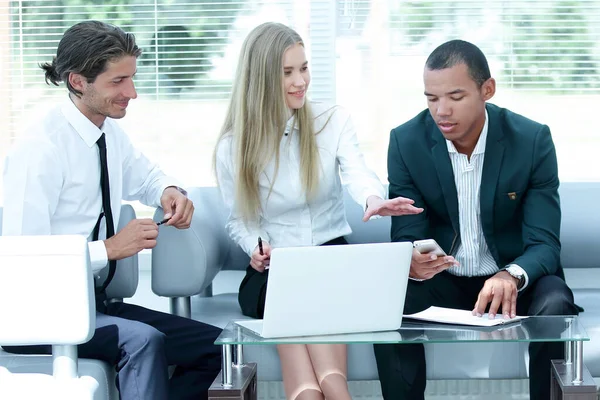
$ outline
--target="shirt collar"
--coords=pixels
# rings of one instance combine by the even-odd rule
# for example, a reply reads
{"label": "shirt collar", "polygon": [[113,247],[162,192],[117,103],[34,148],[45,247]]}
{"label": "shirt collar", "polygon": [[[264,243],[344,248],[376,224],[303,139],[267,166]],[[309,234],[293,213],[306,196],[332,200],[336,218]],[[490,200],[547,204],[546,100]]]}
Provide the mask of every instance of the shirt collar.
{"label": "shirt collar", "polygon": [[61,105],[61,111],[69,123],[73,128],[90,148],[95,145],[97,141],[104,132],[95,125],[78,109],[70,98]]}
{"label": "shirt collar", "polygon": [[292,115],[288,120],[286,123],[285,129],[284,133],[287,134],[291,133],[292,131],[296,131],[298,130],[298,126],[295,120],[295,115]]}
{"label": "shirt collar", "polygon": [[[474,149],[472,154],[481,154],[485,152],[488,130],[488,114],[486,109],[485,114],[485,122],[481,132],[477,143]],[[458,153],[454,145],[450,140],[446,140],[448,151],[450,153]]]}

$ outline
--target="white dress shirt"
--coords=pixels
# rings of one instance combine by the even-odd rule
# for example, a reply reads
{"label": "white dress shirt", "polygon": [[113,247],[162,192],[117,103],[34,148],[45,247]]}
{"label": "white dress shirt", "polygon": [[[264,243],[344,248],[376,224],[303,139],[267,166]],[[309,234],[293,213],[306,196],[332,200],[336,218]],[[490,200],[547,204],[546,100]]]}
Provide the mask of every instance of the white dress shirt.
{"label": "white dress shirt", "polygon": [[[455,252],[454,256],[460,265],[448,269],[449,273],[459,276],[483,276],[495,274],[500,270],[493,257],[486,242],[481,222],[480,211],[480,191],[488,130],[488,115],[486,110],[485,124],[469,160],[466,154],[459,153],[451,141],[446,140],[448,150],[453,170],[458,199],[460,235],[461,241]],[[524,272],[526,283],[521,289],[525,288],[527,281],[527,276]]]}
{"label": "white dress shirt", "polygon": [[[122,200],[139,200],[148,206],[160,206],[160,198],[164,189],[169,186],[178,186],[177,182],[167,176],[132,145],[129,139],[113,119],[107,118],[100,129],[81,113],[69,99],[63,104],[51,110],[43,120],[29,129],[17,142],[5,160],[4,175],[4,202],[2,235],[44,235],[79,234],[88,237],[92,270],[94,275],[108,264],[107,253],[103,240],[91,241],[92,232],[102,210],[99,151],[96,142],[104,131],[106,139],[112,214],[116,228],[118,224]],[[105,238],[106,229],[104,218],[100,227],[100,239]]]}
{"label": "white dress shirt", "polygon": [[318,245],[352,232],[346,220],[341,178],[347,186],[353,199],[364,208],[368,197],[374,195],[385,198],[385,190],[377,176],[368,169],[360,151],[355,129],[348,112],[339,106],[329,107],[321,103],[310,102],[315,118],[315,129],[320,159],[320,171],[318,191],[311,201],[307,202],[301,182],[299,150],[299,131],[293,127],[293,116],[288,122],[286,133],[281,139],[279,167],[277,176],[269,196],[270,182],[274,175],[275,161],[271,161],[259,178],[259,189],[262,211],[259,216],[261,222],[256,226],[246,226],[235,203],[235,173],[233,136],[226,136],[218,143],[216,161],[216,173],[223,200],[230,212],[226,227],[231,238],[249,255],[255,250],[259,236],[275,247]]}

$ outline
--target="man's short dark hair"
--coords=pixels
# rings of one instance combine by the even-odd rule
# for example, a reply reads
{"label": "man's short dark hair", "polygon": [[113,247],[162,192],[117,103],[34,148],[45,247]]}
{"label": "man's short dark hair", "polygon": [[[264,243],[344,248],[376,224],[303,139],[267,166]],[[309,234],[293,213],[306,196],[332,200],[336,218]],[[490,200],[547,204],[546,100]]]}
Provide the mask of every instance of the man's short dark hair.
{"label": "man's short dark hair", "polygon": [[76,73],[85,77],[88,83],[93,83],[99,74],[106,70],[107,63],[128,56],[140,57],[142,51],[137,45],[133,34],[125,32],[119,27],[98,21],[85,21],[74,25],[65,32],[59,43],[56,55],[51,63],[46,63],[39,65],[45,72],[46,83],[51,83],[58,86],[59,82],[65,82],[70,92],[78,96],[82,94],[70,85],[69,80],[70,73]]}
{"label": "man's short dark hair", "polygon": [[439,70],[453,67],[459,64],[466,64],[469,74],[472,79],[480,88],[491,76],[487,60],[481,49],[469,42],[461,40],[451,40],[439,46],[431,53],[426,62],[426,67],[430,70]]}

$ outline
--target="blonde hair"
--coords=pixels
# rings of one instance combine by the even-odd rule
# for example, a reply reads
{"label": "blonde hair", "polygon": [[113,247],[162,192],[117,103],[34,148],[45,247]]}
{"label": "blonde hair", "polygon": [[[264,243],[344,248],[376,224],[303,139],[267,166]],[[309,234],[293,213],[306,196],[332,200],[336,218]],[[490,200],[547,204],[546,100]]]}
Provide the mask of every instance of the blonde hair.
{"label": "blonde hair", "polygon": [[[217,142],[217,147],[224,137],[232,135],[234,147],[233,153],[235,170],[235,203],[240,213],[246,222],[257,222],[262,208],[259,190],[259,177],[271,161],[275,160],[275,173],[270,183],[269,196],[278,173],[280,153],[280,144],[290,112],[285,99],[285,91],[283,87],[283,59],[285,51],[297,44],[304,46],[302,39],[294,30],[282,24],[269,22],[260,25],[251,31],[243,43],[227,114]],[[314,119],[309,105],[306,101],[303,107],[295,111],[294,118],[295,127],[299,129],[301,181],[307,200],[311,199],[318,189],[319,159],[314,128]]]}

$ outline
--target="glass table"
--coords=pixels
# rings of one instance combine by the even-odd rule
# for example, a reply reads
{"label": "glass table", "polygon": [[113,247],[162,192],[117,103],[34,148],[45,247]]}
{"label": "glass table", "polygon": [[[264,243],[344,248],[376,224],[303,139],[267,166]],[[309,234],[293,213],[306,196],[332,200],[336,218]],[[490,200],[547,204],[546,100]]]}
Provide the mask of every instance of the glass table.
{"label": "glass table", "polygon": [[214,343],[222,347],[222,371],[209,390],[209,399],[225,398],[251,400],[256,398],[256,363],[244,363],[243,354],[243,346],[289,344],[345,344],[362,343],[366,344],[449,343],[508,342],[565,342],[565,360],[552,360],[552,393],[551,400],[565,400],[575,398],[583,400],[596,399],[596,385],[591,375],[583,363],[583,342],[591,340],[576,317],[552,316],[535,316],[517,322],[489,327],[473,327],[461,325],[436,324],[405,320],[399,330],[393,331],[284,338],[265,338],[233,321],[228,324]]}

